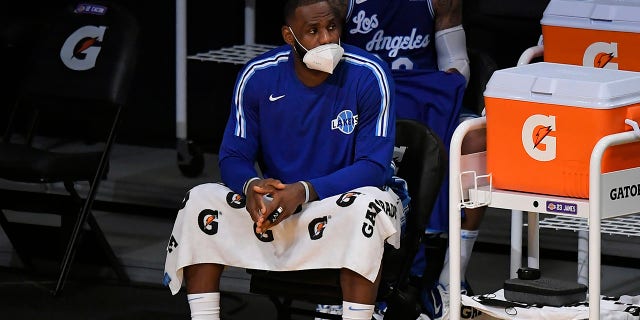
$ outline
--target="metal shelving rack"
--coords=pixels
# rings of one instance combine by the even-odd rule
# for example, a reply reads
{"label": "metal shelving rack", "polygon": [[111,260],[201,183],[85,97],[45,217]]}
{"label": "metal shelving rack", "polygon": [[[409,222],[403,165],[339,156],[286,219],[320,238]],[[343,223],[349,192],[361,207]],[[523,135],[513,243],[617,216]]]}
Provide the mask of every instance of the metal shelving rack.
{"label": "metal shelving rack", "polygon": [[187,0],[176,0],[176,121],[176,129],[178,164],[183,174],[190,176],[195,176],[201,173],[204,163],[202,152],[188,139],[187,128],[187,59],[222,63],[243,64],[252,58],[275,47],[274,46],[255,43],[255,6],[256,0],[245,0],[244,19],[244,43],[233,46],[187,56]]}
{"label": "metal shelving rack", "polygon": [[190,59],[202,61],[210,61],[214,62],[238,64],[243,65],[252,58],[275,47],[271,45],[257,44],[244,44],[240,45],[235,45],[231,47],[227,47],[216,50],[211,50],[186,57]]}
{"label": "metal shelving rack", "polygon": [[[490,207],[514,210],[514,217],[518,212],[529,211],[528,223],[529,262],[536,264],[539,258],[538,237],[539,226],[538,219],[539,213],[553,214],[558,215],[547,223],[557,229],[588,230],[589,267],[588,276],[588,285],[589,313],[590,319],[599,319],[600,313],[601,233],[632,235],[640,235],[640,217],[628,216],[638,212],[637,199],[627,199],[623,202],[615,204],[608,197],[608,190],[615,186],[636,184],[640,179],[640,167],[607,173],[601,173],[602,156],[607,148],[617,145],[640,141],[640,131],[637,122],[628,119],[624,121],[634,130],[614,134],[602,137],[592,150],[590,161],[589,178],[589,199],[563,197],[495,189],[491,185],[491,175],[486,173],[486,167],[478,172],[474,171],[467,171],[465,156],[461,156],[461,144],[464,137],[468,132],[486,127],[486,117],[464,121],[454,132],[450,148],[450,189],[449,212],[450,226],[449,233],[450,261],[450,318],[454,320],[460,319],[461,301],[460,252],[460,226],[461,222],[460,209],[464,207],[476,207],[486,205]],[[569,203],[576,206],[576,214],[571,216],[546,211],[546,201]],[[521,260],[521,251],[512,244],[512,262]],[[521,232],[522,220],[512,222],[512,234]],[[472,174],[472,179],[463,178]]]}

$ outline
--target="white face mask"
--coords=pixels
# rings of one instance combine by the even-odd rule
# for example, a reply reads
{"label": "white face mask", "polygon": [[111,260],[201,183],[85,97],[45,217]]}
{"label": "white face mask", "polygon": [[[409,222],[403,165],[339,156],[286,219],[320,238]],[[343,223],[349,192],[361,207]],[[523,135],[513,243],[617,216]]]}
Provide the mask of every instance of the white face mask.
{"label": "white face mask", "polygon": [[300,43],[290,27],[289,28],[292,33],[297,44],[307,52],[303,56],[303,61],[308,68],[325,72],[332,74],[334,69],[341,59],[344,52],[344,49],[338,44],[333,43],[321,45],[310,50],[307,49]]}

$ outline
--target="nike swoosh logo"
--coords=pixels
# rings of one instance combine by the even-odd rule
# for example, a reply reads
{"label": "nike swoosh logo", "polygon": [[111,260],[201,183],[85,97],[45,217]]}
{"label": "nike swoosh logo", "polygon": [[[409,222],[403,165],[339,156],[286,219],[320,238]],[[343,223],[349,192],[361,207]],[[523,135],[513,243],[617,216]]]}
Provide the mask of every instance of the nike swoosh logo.
{"label": "nike swoosh logo", "polygon": [[197,297],[193,298],[187,300],[190,301],[188,302],[201,299],[204,297]]}
{"label": "nike swoosh logo", "polygon": [[351,306],[350,305],[349,310],[354,311],[368,311],[372,309],[366,308],[355,308]]}
{"label": "nike swoosh logo", "polygon": [[433,291],[431,294],[433,303],[434,305],[434,315],[440,315],[441,310],[442,306],[437,300],[435,297]]}
{"label": "nike swoosh logo", "polygon": [[360,4],[365,2],[368,0],[356,0],[356,4]]}
{"label": "nike swoosh logo", "polygon": [[285,95],[277,96],[274,97],[272,93],[269,97],[269,101],[273,102],[278,100],[284,97],[285,97]]}

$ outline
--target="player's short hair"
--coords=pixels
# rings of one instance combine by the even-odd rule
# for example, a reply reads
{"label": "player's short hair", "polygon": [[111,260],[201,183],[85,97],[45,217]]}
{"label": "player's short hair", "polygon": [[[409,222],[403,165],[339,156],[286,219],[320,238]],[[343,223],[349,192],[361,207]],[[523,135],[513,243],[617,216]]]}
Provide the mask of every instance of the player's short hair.
{"label": "player's short hair", "polygon": [[283,14],[284,21],[282,22],[286,25],[290,25],[291,21],[294,17],[295,11],[298,7],[304,6],[320,2],[327,2],[330,6],[336,17],[342,19],[344,15],[343,10],[344,10],[343,5],[344,0],[287,0],[287,1],[284,7]]}

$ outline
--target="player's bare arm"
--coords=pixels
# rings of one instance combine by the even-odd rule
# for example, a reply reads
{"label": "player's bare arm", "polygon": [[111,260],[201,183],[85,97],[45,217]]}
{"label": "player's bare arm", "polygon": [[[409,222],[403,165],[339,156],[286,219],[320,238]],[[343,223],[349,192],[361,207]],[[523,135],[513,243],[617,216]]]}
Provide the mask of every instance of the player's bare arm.
{"label": "player's bare arm", "polygon": [[459,73],[463,75],[468,83],[470,75],[469,65],[464,30],[462,26],[462,5],[461,0],[431,0],[434,8],[435,20],[435,43],[438,62],[438,68],[449,73]]}
{"label": "player's bare arm", "polygon": [[462,5],[461,0],[431,0],[433,5],[435,16],[435,31],[443,30],[457,26],[462,24]]}

